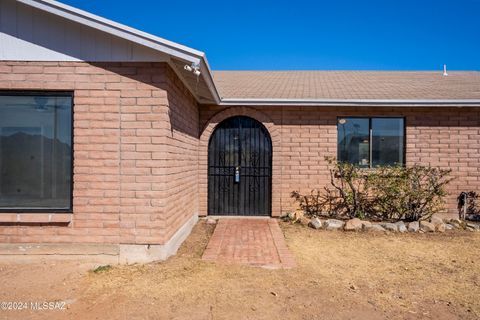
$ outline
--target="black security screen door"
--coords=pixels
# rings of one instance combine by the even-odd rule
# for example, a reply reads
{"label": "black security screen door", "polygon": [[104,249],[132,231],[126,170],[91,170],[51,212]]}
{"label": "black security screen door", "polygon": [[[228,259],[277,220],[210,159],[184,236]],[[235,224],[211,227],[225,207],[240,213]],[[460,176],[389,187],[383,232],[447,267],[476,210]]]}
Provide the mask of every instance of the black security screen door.
{"label": "black security screen door", "polygon": [[271,209],[271,178],[272,148],[269,133],[261,123],[249,117],[239,116],[227,119],[219,124],[210,138],[208,158],[208,214],[213,215],[236,215],[259,216],[269,216]]}

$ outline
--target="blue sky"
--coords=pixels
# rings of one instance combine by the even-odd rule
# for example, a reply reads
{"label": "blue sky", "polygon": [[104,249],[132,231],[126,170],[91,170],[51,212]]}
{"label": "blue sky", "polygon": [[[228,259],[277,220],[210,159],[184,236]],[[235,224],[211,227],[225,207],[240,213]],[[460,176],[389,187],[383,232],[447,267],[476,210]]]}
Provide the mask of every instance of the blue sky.
{"label": "blue sky", "polygon": [[373,1],[333,0],[329,1],[283,0],[270,1],[250,0],[235,1],[143,0],[60,0],[65,3],[205,52],[213,70],[305,70],[309,69],[426,70],[441,70],[445,62],[450,70],[480,70],[480,0],[424,0]]}

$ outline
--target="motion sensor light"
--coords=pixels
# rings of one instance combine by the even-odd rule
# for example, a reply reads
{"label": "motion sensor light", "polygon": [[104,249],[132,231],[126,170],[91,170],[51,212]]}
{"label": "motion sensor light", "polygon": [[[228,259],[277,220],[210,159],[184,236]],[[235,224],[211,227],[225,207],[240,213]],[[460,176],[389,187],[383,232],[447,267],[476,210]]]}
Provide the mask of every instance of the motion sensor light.
{"label": "motion sensor light", "polygon": [[184,68],[186,71],[193,72],[194,75],[198,77],[197,78],[200,76],[201,72],[200,73],[200,68],[198,64],[192,63],[192,65],[185,65]]}

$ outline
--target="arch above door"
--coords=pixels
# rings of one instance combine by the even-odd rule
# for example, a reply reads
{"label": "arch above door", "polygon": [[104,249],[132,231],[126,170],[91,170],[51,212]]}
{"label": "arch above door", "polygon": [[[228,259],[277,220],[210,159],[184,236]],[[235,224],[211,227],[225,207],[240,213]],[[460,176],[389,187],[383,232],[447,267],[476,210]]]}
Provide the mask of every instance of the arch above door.
{"label": "arch above door", "polygon": [[281,168],[280,157],[278,153],[280,152],[280,131],[279,124],[276,124],[268,115],[253,107],[237,106],[239,107],[230,107],[219,110],[215,113],[205,122],[200,135],[199,150],[199,216],[212,215],[208,211],[208,147],[211,135],[215,129],[223,120],[236,116],[246,116],[252,118],[261,123],[267,130],[270,136],[272,144],[272,179],[271,216],[280,216],[281,212],[281,182],[280,184]]}
{"label": "arch above door", "polygon": [[215,215],[260,216],[271,216],[272,160],[272,143],[268,130],[258,120],[245,116],[235,116],[226,119],[217,125],[210,138],[208,149],[208,214]]}

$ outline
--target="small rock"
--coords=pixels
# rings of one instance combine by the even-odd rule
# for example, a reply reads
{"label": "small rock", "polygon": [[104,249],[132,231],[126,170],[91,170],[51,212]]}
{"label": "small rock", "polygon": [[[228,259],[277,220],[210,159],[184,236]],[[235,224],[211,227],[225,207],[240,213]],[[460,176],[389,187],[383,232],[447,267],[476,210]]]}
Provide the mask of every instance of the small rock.
{"label": "small rock", "polygon": [[443,224],[443,219],[436,215],[433,215],[430,219],[430,223],[431,223],[436,226],[440,224]]}
{"label": "small rock", "polygon": [[420,221],[420,230],[421,230],[425,232],[434,232],[435,230],[435,225],[432,223],[425,221]]}
{"label": "small rock", "polygon": [[468,222],[467,224],[466,222],[466,227],[469,228],[471,228],[475,230],[480,230],[480,225],[474,223]]}
{"label": "small rock", "polygon": [[454,229],[464,229],[464,225],[461,220],[457,219],[453,219],[451,220],[450,221],[450,225],[452,225]]}
{"label": "small rock", "polygon": [[295,223],[304,223],[304,221],[307,225],[309,221],[309,219],[305,217],[305,213],[301,210],[300,211],[299,209],[294,212],[289,212],[284,215],[283,215],[281,219],[286,222],[289,221]]}
{"label": "small rock", "polygon": [[206,224],[215,225],[217,222],[215,219],[211,218],[207,218],[206,220]]}
{"label": "small rock", "polygon": [[452,224],[462,225],[462,221],[459,219],[451,219],[449,222]]}
{"label": "small rock", "polygon": [[457,229],[466,229],[467,225],[466,227],[466,222],[459,219],[452,219],[451,221],[450,219],[450,224],[451,224]]}
{"label": "small rock", "polygon": [[299,222],[301,224],[306,226],[309,225],[310,221],[310,219],[306,218],[308,217],[303,216],[299,218],[297,222]]}
{"label": "small rock", "polygon": [[399,232],[403,233],[407,232],[407,228],[404,222],[403,221],[399,221],[394,224],[396,225]]}
{"label": "small rock", "polygon": [[418,232],[419,230],[419,222],[417,221],[413,221],[408,224],[408,226],[407,230],[410,232]]}
{"label": "small rock", "polygon": [[373,224],[369,221],[363,221],[362,219],[361,224],[362,222],[362,229],[364,230],[369,228],[367,227],[369,227]]}
{"label": "small rock", "polygon": [[445,224],[446,231],[447,230],[452,230],[456,228],[452,225],[450,224]]}
{"label": "small rock", "polygon": [[480,225],[475,223],[468,222],[466,223],[465,224],[465,228],[466,230],[474,232],[475,231],[480,231]]}
{"label": "small rock", "polygon": [[298,218],[305,216],[305,212],[302,210],[298,209],[295,211],[295,215],[296,219],[300,219]]}
{"label": "small rock", "polygon": [[369,225],[365,225],[364,228],[366,231],[373,232],[384,232],[386,231],[381,225],[377,224],[371,224]]}
{"label": "small rock", "polygon": [[321,229],[322,227],[322,221],[320,219],[316,218],[312,218],[309,223],[308,225],[313,228],[316,229]]}
{"label": "small rock", "polygon": [[441,224],[437,224],[435,227],[437,232],[439,232],[444,233],[446,229],[446,227],[444,223],[439,223]]}
{"label": "small rock", "polygon": [[361,220],[357,218],[354,218],[349,220],[345,223],[344,231],[358,231],[362,229],[362,222]]}
{"label": "small rock", "polygon": [[371,223],[369,224],[363,224],[362,227],[363,231],[369,231],[372,227],[373,224]]}
{"label": "small rock", "polygon": [[288,217],[288,213],[290,212],[283,212],[281,213],[279,218],[283,218]]}
{"label": "small rock", "polygon": [[326,230],[336,230],[340,229],[344,226],[344,222],[340,220],[334,219],[327,219],[323,224]]}
{"label": "small rock", "polygon": [[382,224],[383,228],[384,228],[389,231],[396,232],[398,231],[398,228],[396,224],[392,223],[384,223]]}

